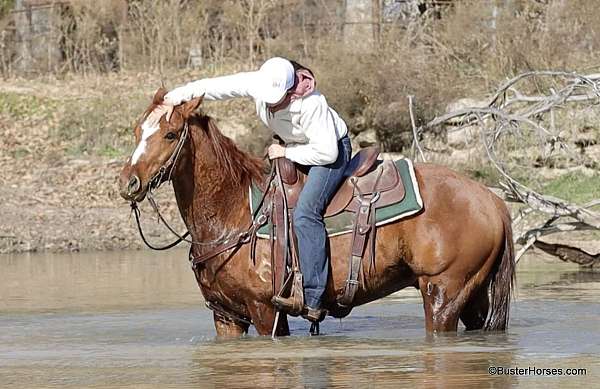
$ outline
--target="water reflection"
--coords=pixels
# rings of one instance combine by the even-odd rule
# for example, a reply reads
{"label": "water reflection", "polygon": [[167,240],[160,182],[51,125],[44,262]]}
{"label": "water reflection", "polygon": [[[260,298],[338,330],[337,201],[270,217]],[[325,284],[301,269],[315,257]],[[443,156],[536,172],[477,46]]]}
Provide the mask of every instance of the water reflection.
{"label": "water reflection", "polygon": [[[293,336],[275,341],[253,335],[239,340],[215,340],[210,311],[205,309],[186,260],[186,252],[181,250],[167,253],[131,252],[67,255],[0,256],[3,281],[0,286],[0,386],[29,387],[221,387],[299,387],[318,388],[341,387],[387,387],[464,388],[555,385],[570,386],[585,384],[600,373],[600,302],[600,273],[581,272],[559,265],[555,269],[545,264],[538,269],[530,263],[518,270],[518,300],[513,304],[510,332],[495,334],[479,332],[433,337],[425,336],[422,310],[419,295],[411,289],[358,309],[342,322],[329,318],[322,325],[323,337],[308,338],[308,323],[295,319],[290,322]],[[553,368],[584,367],[588,369],[586,377],[493,376],[488,373],[489,366]]]}
{"label": "water reflection", "polygon": [[86,310],[136,308],[163,306],[177,306],[202,303],[201,296],[187,262],[187,250],[174,250],[167,253],[150,253],[143,251],[102,252],[104,253],[0,255],[0,268],[5,282],[0,282],[0,311],[7,312],[49,311],[62,310],[79,311]]}
{"label": "water reflection", "polygon": [[480,387],[486,383],[509,384],[515,381],[514,377],[493,377],[488,374],[488,369],[491,364],[499,366],[514,366],[516,346],[505,335],[488,338],[482,335],[472,336],[468,335],[457,343],[458,338],[450,339],[433,339],[424,343],[420,340],[385,340],[351,339],[344,337],[289,339],[281,341],[274,347],[271,341],[236,342],[236,348],[230,350],[222,344],[204,345],[201,350],[197,350],[193,357],[194,365],[201,373],[195,376],[198,384],[202,383],[212,387],[296,387],[327,388],[339,386],[396,386],[400,384],[429,388],[466,387]]}

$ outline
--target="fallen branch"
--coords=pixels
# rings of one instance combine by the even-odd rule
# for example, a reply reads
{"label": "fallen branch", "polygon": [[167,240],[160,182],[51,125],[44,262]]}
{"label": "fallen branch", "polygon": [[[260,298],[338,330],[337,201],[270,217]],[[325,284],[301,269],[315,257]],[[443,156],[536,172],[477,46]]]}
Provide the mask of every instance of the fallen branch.
{"label": "fallen branch", "polygon": [[515,239],[518,244],[523,244],[533,237],[538,238],[547,235],[564,232],[581,231],[586,231],[593,230],[597,229],[584,223],[576,222],[566,222],[568,223],[550,224],[541,227],[533,228],[528,230]]}
{"label": "fallen branch", "polygon": [[553,244],[538,240],[534,242],[535,247],[549,254],[557,257],[566,262],[572,262],[587,267],[593,267],[600,264],[600,254],[593,255],[579,248],[563,244]]}
{"label": "fallen branch", "polygon": [[[480,140],[484,147],[488,159],[503,178],[500,184],[503,192],[501,197],[508,201],[520,203],[525,206],[514,220],[513,224],[526,224],[524,219],[529,219],[532,226],[515,237],[515,242],[521,246],[516,256],[517,261],[530,247],[536,247],[561,259],[591,267],[599,261],[600,254],[594,255],[579,248],[561,244],[552,244],[541,241],[540,238],[551,234],[578,231],[600,230],[600,213],[590,209],[600,204],[599,198],[581,206],[559,198],[538,193],[513,177],[506,168],[504,163],[496,154],[497,142],[503,137],[510,135],[519,137],[531,132],[539,145],[548,149],[552,152],[558,149],[570,154],[571,149],[558,134],[555,121],[555,112],[568,104],[600,104],[600,74],[581,75],[576,73],[557,71],[532,71],[517,76],[503,83],[488,101],[487,106],[465,108],[436,117],[421,127],[415,128],[412,105],[412,97],[409,96],[409,109],[413,129],[414,145],[424,161],[425,156],[418,142],[425,130],[445,124],[459,122],[459,128],[477,125],[480,133]],[[540,77],[561,81],[558,86],[550,88],[547,95],[540,94],[530,95],[520,92],[518,87],[524,80]],[[549,113],[549,128],[544,122],[542,117]],[[568,154],[573,160],[577,161],[578,155]]]}

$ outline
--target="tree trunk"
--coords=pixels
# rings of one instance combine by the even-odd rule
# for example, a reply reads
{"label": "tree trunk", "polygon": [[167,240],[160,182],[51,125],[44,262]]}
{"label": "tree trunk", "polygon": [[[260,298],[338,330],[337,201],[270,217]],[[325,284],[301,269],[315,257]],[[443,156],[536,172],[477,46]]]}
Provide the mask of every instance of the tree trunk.
{"label": "tree trunk", "polygon": [[381,7],[380,0],[344,0],[344,12],[343,33],[344,41],[347,47],[351,49],[364,51],[365,50],[371,50],[379,36]]}
{"label": "tree trunk", "polygon": [[24,73],[33,73],[41,71],[50,71],[55,70],[59,63],[61,56],[55,19],[56,1],[48,0],[15,0],[15,11],[14,15],[16,28],[16,34],[18,42],[17,49],[17,68]]}

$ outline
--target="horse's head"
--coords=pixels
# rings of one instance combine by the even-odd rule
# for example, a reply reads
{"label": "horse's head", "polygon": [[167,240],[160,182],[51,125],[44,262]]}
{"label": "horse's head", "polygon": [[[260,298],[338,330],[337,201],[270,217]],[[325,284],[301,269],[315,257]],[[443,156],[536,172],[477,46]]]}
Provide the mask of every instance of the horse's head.
{"label": "horse's head", "polygon": [[201,97],[175,107],[170,115],[167,107],[161,105],[166,91],[161,87],[156,93],[152,103],[134,129],[135,138],[137,147],[122,169],[119,182],[121,196],[125,199],[131,201],[139,201],[143,200],[153,180],[160,180],[159,174],[170,169],[178,148],[183,146],[180,142],[185,135],[186,124],[188,119],[198,107],[202,101]]}

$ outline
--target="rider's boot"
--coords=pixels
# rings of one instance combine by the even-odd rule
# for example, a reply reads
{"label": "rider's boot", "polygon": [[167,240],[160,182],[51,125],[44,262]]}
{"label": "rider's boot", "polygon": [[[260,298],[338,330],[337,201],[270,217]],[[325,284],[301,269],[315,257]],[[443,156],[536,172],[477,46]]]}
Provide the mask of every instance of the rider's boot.
{"label": "rider's boot", "polygon": [[319,322],[323,320],[327,314],[327,310],[326,310],[322,308],[314,308],[307,306],[304,307],[305,310],[303,314],[303,317],[312,322]]}

